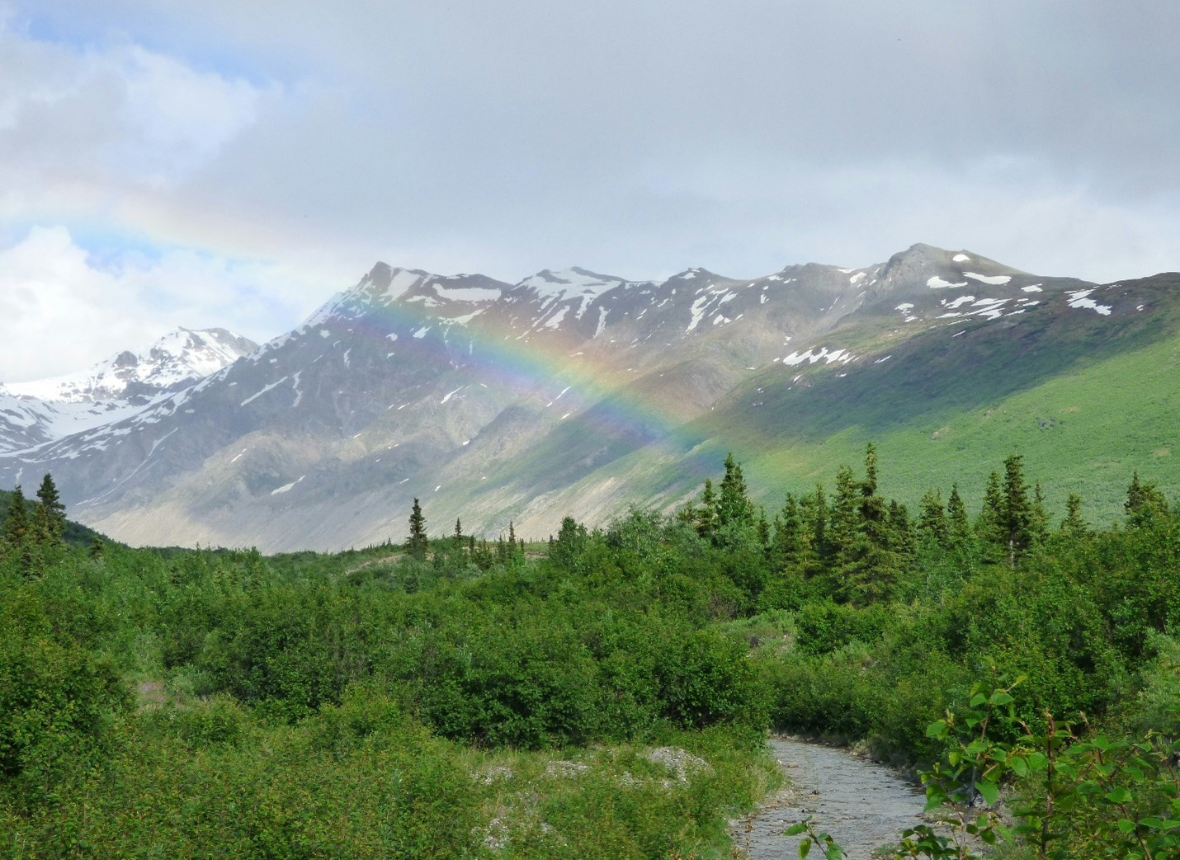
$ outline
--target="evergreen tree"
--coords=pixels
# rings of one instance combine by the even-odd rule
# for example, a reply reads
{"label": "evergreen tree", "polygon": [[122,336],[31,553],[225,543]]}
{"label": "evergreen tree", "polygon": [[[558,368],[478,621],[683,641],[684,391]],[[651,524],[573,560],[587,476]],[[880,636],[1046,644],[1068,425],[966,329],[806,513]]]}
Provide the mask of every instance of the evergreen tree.
{"label": "evergreen tree", "polygon": [[411,557],[419,561],[425,561],[429,545],[426,529],[426,521],[421,509],[419,498],[414,498],[411,514],[409,518],[409,537],[406,544],[406,550]]}
{"label": "evergreen tree", "polygon": [[21,486],[17,485],[12,492],[7,517],[5,522],[4,539],[6,544],[12,551],[25,547],[29,534],[29,530],[25,498]]}
{"label": "evergreen tree", "polygon": [[936,489],[930,489],[923,496],[920,503],[917,529],[921,537],[932,542],[938,546],[945,548],[949,546],[949,527],[947,519],[947,513],[942,501],[940,492]]}
{"label": "evergreen tree", "polygon": [[992,563],[999,561],[1002,549],[1006,543],[1004,530],[1002,524],[1004,503],[1001,491],[999,474],[993,471],[989,476],[980,513],[975,522],[974,529],[985,561]]}
{"label": "evergreen tree", "polygon": [[947,504],[947,531],[949,548],[963,552],[968,550],[972,542],[972,534],[966,509],[958,490],[957,482],[952,487]]}
{"label": "evergreen tree", "polygon": [[761,547],[765,550],[769,551],[771,547],[771,531],[770,524],[767,518],[765,508],[760,506],[757,524],[758,539]]}
{"label": "evergreen tree", "polygon": [[725,461],[725,473],[720,486],[720,496],[717,503],[717,527],[721,529],[740,528],[754,524],[754,506],[749,496],[747,487],[741,467],[730,452]]}
{"label": "evergreen tree", "polygon": [[9,553],[17,557],[20,571],[27,577],[33,573],[33,557],[32,550],[33,538],[29,524],[25,500],[21,486],[17,484],[12,494],[4,531],[4,544]]}
{"label": "evergreen tree", "polygon": [[1009,565],[1015,567],[1018,560],[1032,544],[1034,539],[1034,510],[1028,499],[1028,489],[1023,477],[1022,456],[1013,454],[1006,459],[1000,521],[1000,531],[1007,554]]}
{"label": "evergreen tree", "polygon": [[851,469],[847,466],[840,466],[836,474],[835,493],[830,509],[827,527],[827,546],[832,559],[837,565],[847,563],[859,530],[860,489],[855,480]]}
{"label": "evergreen tree", "polygon": [[1049,519],[1044,504],[1044,496],[1040,480],[1037,479],[1034,486],[1034,496],[1030,519],[1030,534],[1032,543],[1039,545],[1047,539],[1049,531]]}
{"label": "evergreen tree", "polygon": [[874,444],[869,443],[866,448],[865,462],[866,478],[861,484],[861,500],[859,506],[860,526],[872,547],[881,551],[890,545],[890,519],[888,506],[885,501],[877,492],[877,458]]}
{"label": "evergreen tree", "polygon": [[717,523],[717,509],[718,503],[711,478],[706,478],[701,496],[701,506],[696,509],[697,516],[696,527],[698,534],[703,538],[712,540],[715,532]]}
{"label": "evergreen tree", "polygon": [[457,517],[452,538],[453,547],[457,550],[463,550],[465,542],[460,519]]}
{"label": "evergreen tree", "polygon": [[829,543],[828,514],[828,507],[826,497],[821,483],[817,483],[814,495],[804,501],[809,501],[811,509],[809,517],[804,515],[804,522],[809,525],[811,553],[817,562],[832,555]]}
{"label": "evergreen tree", "polygon": [[65,527],[65,506],[61,502],[57,489],[50,474],[46,474],[37,492],[38,503],[33,512],[32,533],[36,543],[47,546],[60,543]]}
{"label": "evergreen tree", "polygon": [[1127,491],[1127,498],[1124,506],[1127,516],[1128,526],[1135,528],[1141,527],[1160,515],[1167,516],[1168,512],[1168,504],[1165,496],[1152,484],[1140,481],[1136,470]]}
{"label": "evergreen tree", "polygon": [[805,549],[804,524],[801,507],[793,494],[788,493],[782,511],[775,517],[772,550],[773,567],[780,572],[799,566],[803,561]]}
{"label": "evergreen tree", "polygon": [[891,551],[902,558],[910,558],[914,555],[916,538],[915,529],[906,506],[892,499],[889,506],[889,541],[888,546]]}
{"label": "evergreen tree", "polygon": [[1061,531],[1071,536],[1078,537],[1088,534],[1089,530],[1081,515],[1082,498],[1077,494],[1070,493],[1067,500],[1067,515],[1061,524]]}

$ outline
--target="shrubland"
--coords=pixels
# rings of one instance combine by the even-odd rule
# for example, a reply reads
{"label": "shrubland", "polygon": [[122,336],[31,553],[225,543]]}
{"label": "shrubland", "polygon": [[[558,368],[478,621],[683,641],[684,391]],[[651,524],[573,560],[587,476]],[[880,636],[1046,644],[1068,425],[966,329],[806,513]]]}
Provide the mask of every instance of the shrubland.
{"label": "shrubland", "polygon": [[[491,543],[462,534],[426,540],[422,520],[416,541],[333,555],[133,549],[99,541],[76,547],[9,511],[0,577],[0,854],[15,857],[727,857],[726,817],[752,804],[777,778],[760,749],[767,729],[862,743],[884,758],[924,768],[953,803],[964,784],[1003,787],[1028,826],[1010,839],[1010,856],[1086,856],[1076,839],[1102,833],[1173,838],[1177,776],[1169,751],[1180,730],[1180,523],[1159,489],[1132,478],[1122,525],[1098,531],[1086,523],[1084,501],[1071,497],[1066,514],[1051,518],[1020,457],[1009,457],[970,514],[956,486],[928,492],[916,512],[879,496],[876,452],[869,446],[862,472],[841,468],[832,487],[787,499],[771,514],[752,504],[740,465],[727,459],[724,476],[671,517],[633,509],[598,531],[567,518],[546,545],[526,549],[514,536]],[[1045,778],[1051,760],[1075,770],[1070,784]],[[1122,760],[1093,763],[1103,744]]]}

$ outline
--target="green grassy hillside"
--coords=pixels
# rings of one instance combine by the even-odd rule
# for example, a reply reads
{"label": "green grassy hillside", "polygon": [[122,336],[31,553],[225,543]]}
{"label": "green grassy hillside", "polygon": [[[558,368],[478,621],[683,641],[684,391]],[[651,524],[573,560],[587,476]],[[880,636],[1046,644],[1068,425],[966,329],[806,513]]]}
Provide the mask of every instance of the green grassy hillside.
{"label": "green grassy hillside", "polygon": [[976,319],[931,327],[915,335],[866,320],[842,333],[835,342],[853,344],[860,360],[846,366],[776,366],[754,378],[704,419],[680,429],[672,438],[634,451],[588,478],[586,483],[618,475],[635,487],[637,498],[672,500],[695,487],[730,450],[749,466],[755,496],[770,509],[777,509],[787,491],[804,492],[831,475],[838,463],[859,464],[866,442],[875,441],[887,468],[881,479],[884,490],[912,507],[931,486],[947,491],[956,481],[970,507],[977,508],[988,475],[1009,453],[1022,453],[1031,476],[1045,482],[1047,505],[1054,519],[1063,514],[1068,493],[1080,494],[1086,519],[1103,525],[1121,517],[1127,483],[1133,472],[1169,491],[1180,483],[1180,451],[1173,452],[1176,420],[1180,413],[1180,276],[1161,276],[1145,281],[1146,313],[1130,304],[1112,317],[1081,310],[1046,306],[998,323]]}

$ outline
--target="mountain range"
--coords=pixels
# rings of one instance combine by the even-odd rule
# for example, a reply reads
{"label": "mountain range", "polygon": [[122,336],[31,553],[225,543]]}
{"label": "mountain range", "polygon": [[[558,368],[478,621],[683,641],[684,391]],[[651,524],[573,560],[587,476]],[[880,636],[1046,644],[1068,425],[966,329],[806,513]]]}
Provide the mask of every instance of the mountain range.
{"label": "mountain range", "polygon": [[689,498],[731,449],[743,461],[755,495],[774,511],[787,490],[806,491],[841,462],[855,462],[869,439],[879,446],[886,492],[914,502],[929,485],[979,493],[987,474],[1015,449],[1061,492],[1080,491],[1094,520],[1114,517],[1133,468],[1168,489],[1180,477],[1170,437],[1180,399],[1175,374],[1180,357],[1180,274],[1103,284],[1025,273],[974,253],[916,245],[879,264],[853,269],[817,264],[795,265],[761,278],[735,279],[694,267],[661,282],[629,280],[579,269],[544,271],[511,285],[482,275],[440,275],[379,264],[294,330],[260,346],[222,330],[177,331],[141,357],[125,352],[85,374],[0,388],[0,485],[32,484],[51,471],[74,518],[129,543],[257,546],[264,550],[331,549],[403,539],[412,499],[421,498],[431,533],[449,533],[459,517],[466,533],[495,536],[513,522],[519,534],[543,538],[569,513],[593,525],[634,505],[669,510]]}

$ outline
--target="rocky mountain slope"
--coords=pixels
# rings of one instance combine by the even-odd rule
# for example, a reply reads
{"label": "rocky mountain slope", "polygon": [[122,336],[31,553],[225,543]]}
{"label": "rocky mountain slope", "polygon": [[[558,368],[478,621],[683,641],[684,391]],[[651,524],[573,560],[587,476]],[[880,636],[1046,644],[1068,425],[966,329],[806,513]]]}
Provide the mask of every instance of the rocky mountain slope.
{"label": "rocky mountain slope", "polygon": [[[341,547],[403,538],[411,500],[421,497],[432,531],[449,531],[457,516],[471,534],[495,534],[514,520],[522,534],[544,536],[569,512],[593,523],[634,503],[669,508],[684,499],[729,449],[803,486],[869,437],[906,432],[926,421],[993,404],[1105,357],[1126,354],[1176,334],[1175,277],[1108,285],[1030,275],[968,252],[918,245],[880,264],[856,270],[808,263],[748,281],[692,268],[660,283],[631,281],[578,269],[541,272],[514,285],[477,275],[442,276],[378,264],[353,288],[337,296],[299,327],[193,383],[159,395],[132,413],[0,457],[0,485],[51,470],[75,516],[117,538],[134,543],[256,545],[266,550]],[[776,507],[786,486],[754,480],[768,504]],[[929,477],[919,465],[911,471],[914,481]]]}

